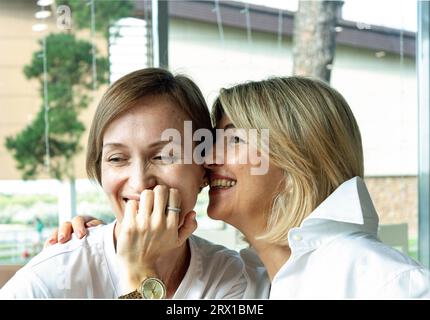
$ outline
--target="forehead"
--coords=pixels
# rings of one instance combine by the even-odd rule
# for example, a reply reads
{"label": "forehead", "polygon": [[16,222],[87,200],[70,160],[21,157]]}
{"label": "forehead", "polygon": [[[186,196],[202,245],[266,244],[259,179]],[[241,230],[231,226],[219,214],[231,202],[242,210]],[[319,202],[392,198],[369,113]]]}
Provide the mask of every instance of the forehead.
{"label": "forehead", "polygon": [[104,131],[103,140],[116,140],[136,138],[148,140],[160,139],[163,131],[167,129],[175,129],[183,133],[184,120],[190,120],[185,113],[179,106],[166,97],[151,97],[143,99],[132,108],[122,114],[110,123]]}

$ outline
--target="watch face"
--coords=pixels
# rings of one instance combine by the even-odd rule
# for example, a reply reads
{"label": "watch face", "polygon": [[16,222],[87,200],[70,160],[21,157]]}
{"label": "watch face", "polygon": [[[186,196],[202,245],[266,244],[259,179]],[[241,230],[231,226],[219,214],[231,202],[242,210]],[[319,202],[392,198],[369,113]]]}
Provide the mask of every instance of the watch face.
{"label": "watch face", "polygon": [[142,282],[141,289],[141,293],[143,298],[148,299],[164,299],[166,295],[166,290],[164,285],[161,280],[160,280],[156,278],[148,278]]}

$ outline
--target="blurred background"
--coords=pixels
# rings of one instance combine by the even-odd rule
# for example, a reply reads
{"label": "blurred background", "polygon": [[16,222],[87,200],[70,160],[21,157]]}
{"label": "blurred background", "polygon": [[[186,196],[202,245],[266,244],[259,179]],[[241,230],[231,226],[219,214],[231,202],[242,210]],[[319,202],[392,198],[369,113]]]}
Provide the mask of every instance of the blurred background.
{"label": "blurred background", "polygon": [[[110,223],[114,217],[106,198],[100,188],[86,179],[84,159],[88,128],[97,103],[108,85],[126,73],[148,66],[168,67],[171,71],[188,74],[199,85],[210,106],[220,88],[248,80],[260,80],[270,76],[311,75],[324,79],[343,94],[353,110],[361,130],[364,147],[366,181],[380,217],[380,236],[382,240],[428,265],[428,175],[421,176],[428,164],[428,146],[428,122],[420,123],[420,114],[429,104],[419,105],[419,86],[428,84],[428,75],[419,75],[424,52],[420,52],[418,25],[428,26],[428,18],[419,7],[429,5],[411,0],[382,0],[308,1],[286,0],[201,1],[65,0],[0,0],[0,264],[22,264],[42,249],[43,242],[58,224],[76,215],[91,215]],[[197,204],[199,226],[197,234],[236,250],[246,245],[234,228],[206,218],[207,190],[203,190]]]}

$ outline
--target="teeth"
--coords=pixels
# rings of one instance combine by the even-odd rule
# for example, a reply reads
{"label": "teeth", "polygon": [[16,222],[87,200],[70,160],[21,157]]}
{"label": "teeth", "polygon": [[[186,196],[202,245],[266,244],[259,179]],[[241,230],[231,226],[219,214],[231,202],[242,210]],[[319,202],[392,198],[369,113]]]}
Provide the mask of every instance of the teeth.
{"label": "teeth", "polygon": [[217,187],[228,188],[234,186],[236,183],[237,182],[233,180],[221,179],[213,179],[215,180],[211,180],[210,185],[212,187]]}

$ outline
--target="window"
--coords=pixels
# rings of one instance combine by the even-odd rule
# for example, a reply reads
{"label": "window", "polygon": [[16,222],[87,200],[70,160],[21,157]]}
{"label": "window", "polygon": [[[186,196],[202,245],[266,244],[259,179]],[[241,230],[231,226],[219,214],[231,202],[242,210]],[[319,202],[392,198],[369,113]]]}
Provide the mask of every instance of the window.
{"label": "window", "polygon": [[[364,144],[366,181],[382,224],[407,224],[409,255],[417,257],[418,213],[418,159],[417,86],[415,61],[416,25],[416,1],[359,1],[345,0],[341,16],[335,29],[337,42],[330,83],[341,92],[349,103],[360,126]],[[58,221],[60,194],[70,193],[70,184],[52,180],[44,170],[25,183],[10,150],[5,147],[6,137],[15,135],[36,120],[39,112],[43,109],[43,77],[27,79],[24,73],[24,66],[29,65],[33,59],[43,59],[43,47],[39,42],[44,36],[61,33],[55,4],[45,6],[51,15],[41,19],[34,14],[42,9],[35,1],[0,1],[0,49],[3,54],[0,64],[0,223],[0,263],[22,262],[41,248],[36,217],[43,221],[42,239],[46,238]],[[293,18],[298,6],[296,1],[269,1],[250,0],[239,2],[213,1],[169,1],[169,67],[174,72],[182,72],[190,76],[200,87],[210,106],[220,88],[248,80],[258,80],[272,76],[291,75],[293,67]],[[97,103],[109,84],[128,72],[152,65],[151,38],[149,12],[150,1],[112,2],[95,1],[95,11],[91,14],[85,6],[82,26],[74,25],[68,32],[96,49],[98,59],[107,59],[106,81],[102,82],[102,69],[92,54],[87,61],[88,73],[81,79],[95,79],[94,84],[84,90],[88,96],[87,105],[80,114],[83,125],[88,128]],[[113,218],[108,201],[100,190],[87,181],[84,165],[85,143],[89,131],[85,131],[80,137],[81,152],[77,152],[68,168],[73,168],[76,179],[76,209],[79,214],[91,214],[109,221]],[[200,234],[231,247],[239,248],[244,245],[234,229],[206,218],[207,192],[202,190],[196,208],[199,215]],[[104,14],[102,3],[116,4],[114,23]],[[45,148],[43,133],[38,142],[31,145],[34,152]],[[47,73],[52,72],[52,64],[47,66]],[[70,197],[63,198],[60,203],[66,203]]]}

